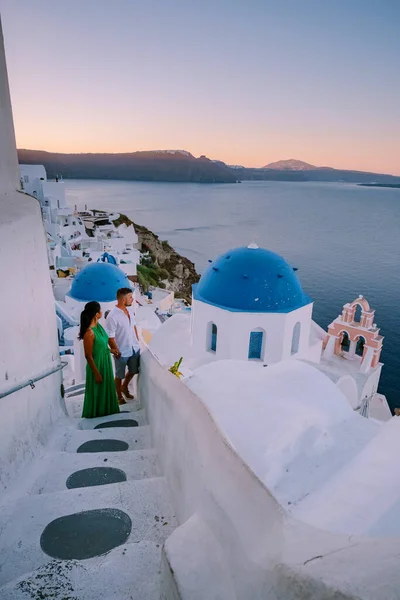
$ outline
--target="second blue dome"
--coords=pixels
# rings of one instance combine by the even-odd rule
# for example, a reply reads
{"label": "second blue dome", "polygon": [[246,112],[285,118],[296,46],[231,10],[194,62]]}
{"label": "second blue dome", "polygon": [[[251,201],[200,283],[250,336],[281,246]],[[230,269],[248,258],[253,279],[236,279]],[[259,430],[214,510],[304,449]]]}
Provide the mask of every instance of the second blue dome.
{"label": "second blue dome", "polygon": [[76,300],[87,302],[94,300],[100,302],[111,302],[116,299],[116,293],[119,288],[126,287],[130,288],[130,282],[126,274],[119,268],[112,264],[104,262],[99,262],[88,265],[78,273],[73,282],[69,295]]}
{"label": "second blue dome", "polygon": [[265,249],[250,246],[233,249],[217,258],[206,270],[201,277],[199,283],[193,287],[193,293],[194,299],[232,311],[251,312],[290,312],[311,303],[311,298],[304,294],[299,280],[290,264],[281,256]]}

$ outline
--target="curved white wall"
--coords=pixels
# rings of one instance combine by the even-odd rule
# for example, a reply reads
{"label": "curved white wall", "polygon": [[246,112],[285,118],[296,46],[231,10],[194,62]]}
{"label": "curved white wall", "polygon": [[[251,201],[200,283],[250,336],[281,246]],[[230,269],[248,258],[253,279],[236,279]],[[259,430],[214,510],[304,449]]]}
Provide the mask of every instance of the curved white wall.
{"label": "curved white wall", "polygon": [[233,449],[199,398],[161,365],[147,349],[142,356],[142,369],[139,381],[140,400],[146,407],[154,444],[171,491],[173,502],[180,525],[166,542],[164,550],[162,600],[169,600],[293,600],[321,600],[342,599],[385,600],[398,598],[399,578],[397,560],[392,559],[400,550],[400,540],[370,540],[323,532],[296,521],[287,514]]}
{"label": "curved white wall", "polygon": [[[38,201],[18,191],[19,185],[19,174],[4,54],[0,27],[0,254],[0,393],[6,392],[15,386],[45,373],[59,364],[57,325],[48,265],[44,230]],[[35,389],[27,387],[4,398],[0,398],[0,492],[7,488],[20,476],[21,470],[40,450],[40,446],[49,434],[52,424],[62,413],[60,394],[61,375],[59,372],[35,384]]]}
{"label": "curved white wall", "polygon": [[5,57],[3,37],[0,16],[0,133],[0,197],[5,194],[10,190],[15,190],[20,188],[19,172],[12,113]]}

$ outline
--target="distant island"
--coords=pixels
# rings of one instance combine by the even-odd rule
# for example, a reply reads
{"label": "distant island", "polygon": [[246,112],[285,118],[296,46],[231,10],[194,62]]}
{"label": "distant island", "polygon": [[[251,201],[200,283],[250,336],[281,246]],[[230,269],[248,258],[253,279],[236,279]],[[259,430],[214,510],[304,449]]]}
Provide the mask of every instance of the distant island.
{"label": "distant island", "polygon": [[167,150],[112,154],[111,153],[97,154],[93,153],[73,154],[53,153],[39,150],[19,149],[18,154],[20,164],[43,164],[50,180],[58,176],[73,179],[103,179],[160,182],[213,183],[234,183],[246,180],[260,181],[325,182],[355,183],[372,186],[396,187],[400,186],[400,178],[387,174],[381,174],[358,171],[336,169],[329,167],[320,167],[295,159],[283,160],[268,164],[261,168],[251,168],[234,165],[228,165],[222,161],[209,159],[205,156],[196,157],[184,150]]}
{"label": "distant island", "polygon": [[400,182],[399,184],[395,184],[387,183],[386,184],[382,183],[361,183],[357,185],[367,187],[371,187],[390,188],[400,188]]}
{"label": "distant island", "polygon": [[68,154],[56,153],[34,150],[20,149],[18,153],[19,163],[24,164],[42,164],[45,168],[49,179],[53,179],[57,176],[73,179],[105,179],[162,182],[230,183],[235,183],[238,179],[235,173],[223,163],[215,162],[204,156],[196,158],[191,154],[183,150],[136,152],[119,154],[93,154],[89,153],[81,154]]}

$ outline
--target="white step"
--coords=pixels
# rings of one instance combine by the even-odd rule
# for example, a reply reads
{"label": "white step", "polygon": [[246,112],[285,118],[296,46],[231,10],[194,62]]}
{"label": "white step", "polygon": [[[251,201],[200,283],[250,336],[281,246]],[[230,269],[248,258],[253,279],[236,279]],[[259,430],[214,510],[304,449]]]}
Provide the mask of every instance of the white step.
{"label": "white step", "polygon": [[161,545],[154,542],[140,542],[138,543],[128,543],[111,551],[107,555],[83,561],[67,561],[51,560],[37,569],[8,584],[0,590],[0,600],[26,600],[43,598],[73,600],[160,600],[160,575]]}
{"label": "white step", "polygon": [[40,548],[40,537],[45,527],[56,518],[87,510],[103,508],[114,508],[126,512],[132,520],[132,529],[127,544],[146,541],[161,545],[177,526],[175,515],[169,500],[169,491],[164,478],[153,478],[110,485],[82,488],[47,494],[26,496],[11,505],[5,505],[0,515],[0,563],[2,567],[0,573],[0,586],[46,564],[51,559]]}
{"label": "white step", "polygon": [[99,439],[115,439],[125,441],[129,444],[129,450],[139,450],[151,448],[150,427],[147,425],[131,428],[114,428],[94,429],[78,430],[72,425],[68,428],[64,427],[55,434],[49,442],[48,447],[49,450],[62,451],[75,453],[80,445],[87,441]]}
{"label": "white step", "polygon": [[156,477],[161,475],[156,454],[153,448],[135,451],[100,453],[87,453],[53,452],[47,453],[37,466],[38,470],[37,476],[26,492],[33,494],[51,493],[66,490],[66,482],[69,476],[79,470],[97,467],[109,467],[123,470],[128,481]]}
{"label": "white step", "polygon": [[104,417],[92,418],[91,419],[81,418],[77,421],[77,425],[78,429],[93,429],[100,425],[104,423],[115,421],[126,420],[135,420],[139,426],[147,424],[145,412],[143,409],[133,412],[128,409],[130,408],[125,408],[125,405],[121,405],[121,410],[125,410],[129,412],[122,412]]}

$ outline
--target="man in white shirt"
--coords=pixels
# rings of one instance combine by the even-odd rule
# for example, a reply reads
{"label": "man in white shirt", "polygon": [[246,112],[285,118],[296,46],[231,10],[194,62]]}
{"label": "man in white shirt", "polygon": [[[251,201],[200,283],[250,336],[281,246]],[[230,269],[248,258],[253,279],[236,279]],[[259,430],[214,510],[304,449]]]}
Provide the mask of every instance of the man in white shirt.
{"label": "man in white shirt", "polygon": [[115,365],[115,380],[116,388],[119,404],[126,404],[125,398],[129,399],[133,399],[132,394],[128,391],[128,386],[134,375],[139,373],[140,359],[140,347],[134,312],[132,305],[134,301],[131,288],[122,288],[117,291],[117,304],[108,314],[106,320],[106,330],[109,336],[110,347],[115,351],[114,355]]}

